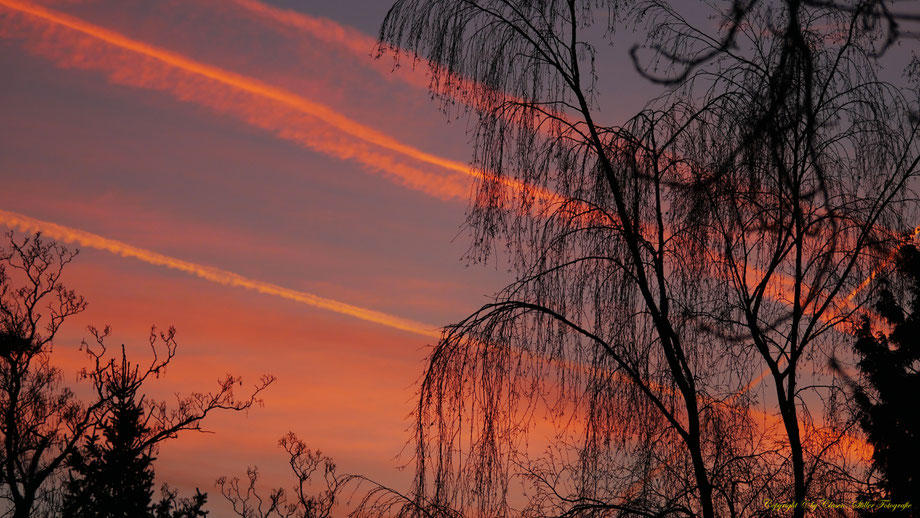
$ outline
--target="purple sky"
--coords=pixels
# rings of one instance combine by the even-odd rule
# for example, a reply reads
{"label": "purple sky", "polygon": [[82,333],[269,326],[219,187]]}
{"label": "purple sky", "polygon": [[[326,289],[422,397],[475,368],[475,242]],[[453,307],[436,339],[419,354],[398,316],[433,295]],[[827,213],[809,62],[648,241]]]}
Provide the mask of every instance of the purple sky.
{"label": "purple sky", "polygon": [[[129,246],[278,286],[436,327],[459,320],[509,280],[504,263],[468,266],[460,259],[470,243],[461,228],[472,179],[448,164],[465,164],[471,153],[464,120],[447,121],[428,97],[424,75],[404,68],[393,75],[390,61],[373,62],[370,45],[389,3],[381,0],[255,2],[231,0],[46,0],[39,2],[0,0],[0,127],[0,208],[5,225],[24,229],[21,216],[65,227],[47,234],[82,248],[65,281],[89,299],[90,310],[67,323],[54,350],[70,381],[80,358],[77,348],[88,324],[114,326],[114,339],[142,359],[150,325],[178,327],[179,353],[167,376],[149,388],[157,396],[212,390],[219,375],[233,371],[253,383],[262,372],[276,375],[279,381],[265,393],[265,406],[241,415],[216,414],[207,426],[214,434],[186,434],[161,448],[157,469],[160,478],[187,491],[196,485],[210,492],[215,517],[224,513],[214,482],[219,475],[243,475],[247,465],[258,465],[271,483],[288,485],[278,438],[290,430],[336,459],[342,472],[362,473],[396,485],[409,479],[395,458],[410,437],[408,416],[430,337],[288,299],[225,285],[85,244],[73,232],[84,231]],[[636,79],[622,52],[600,67],[601,74],[619,78],[605,114],[618,119],[636,108],[648,86]]]}

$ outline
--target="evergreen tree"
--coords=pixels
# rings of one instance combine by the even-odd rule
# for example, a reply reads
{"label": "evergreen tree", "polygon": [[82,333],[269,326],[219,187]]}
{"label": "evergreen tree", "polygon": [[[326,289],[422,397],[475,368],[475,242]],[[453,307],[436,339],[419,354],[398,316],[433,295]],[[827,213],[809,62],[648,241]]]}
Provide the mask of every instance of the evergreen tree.
{"label": "evergreen tree", "polygon": [[920,415],[917,411],[916,397],[920,394],[920,288],[920,252],[914,245],[905,245],[899,251],[895,277],[884,282],[876,308],[881,317],[889,324],[890,333],[874,332],[867,319],[857,333],[855,345],[862,382],[855,390],[854,397],[860,424],[874,448],[873,460],[879,476],[878,487],[881,497],[889,498],[894,502],[908,502],[920,496]]}
{"label": "evergreen tree", "polygon": [[155,518],[205,518],[209,512],[203,509],[207,501],[207,493],[202,493],[196,487],[196,494],[191,498],[178,498],[178,492],[170,489],[165,483],[161,489],[162,494],[162,498],[154,507],[151,515]]}
{"label": "evergreen tree", "polygon": [[161,500],[153,502],[154,486],[153,451],[163,434],[155,434],[147,424],[142,398],[137,393],[144,380],[136,367],[132,368],[122,348],[121,366],[112,365],[101,387],[100,397],[108,401],[108,418],[103,421],[101,442],[98,434],[92,434],[81,449],[69,458],[70,475],[66,483],[62,514],[64,518],[195,518],[208,516],[203,509],[208,496],[198,491],[192,499],[179,499],[177,491],[171,491],[164,483]]}
{"label": "evergreen tree", "polygon": [[130,518],[151,516],[151,503],[153,495],[154,474],[151,447],[146,444],[146,435],[150,432],[144,422],[144,412],[136,396],[136,388],[128,362],[123,354],[121,376],[111,378],[105,389],[111,392],[110,415],[101,428],[104,441],[100,441],[99,434],[92,434],[82,449],[70,458],[71,475],[66,485],[63,514],[65,518]]}
{"label": "evergreen tree", "polygon": [[8,245],[0,246],[0,513],[4,518],[126,516],[145,518],[195,518],[208,515],[203,509],[207,495],[197,491],[192,498],[181,498],[164,486],[161,500],[154,502],[152,458],[158,444],[184,431],[201,430],[202,422],[213,411],[243,411],[261,402],[257,395],[274,381],[273,376],[264,375],[246,397],[237,397],[233,390],[243,384],[240,378],[229,374],[220,380],[217,390],[192,394],[178,399],[176,406],[143,398],[141,388],[145,381],[161,375],[176,355],[175,328],[162,333],[153,328],[148,341],[153,358],[143,369],[128,362],[123,347],[121,361],[110,358],[105,340],[111,330],[90,328],[96,343],[83,342],[82,347],[90,364],[81,371],[80,379],[89,382],[98,397],[82,402],[71,388],[65,386],[63,373],[52,360],[52,344],[61,326],[68,318],[85,310],[86,300],[61,282],[63,272],[78,253],[36,235],[20,239],[7,232]]}

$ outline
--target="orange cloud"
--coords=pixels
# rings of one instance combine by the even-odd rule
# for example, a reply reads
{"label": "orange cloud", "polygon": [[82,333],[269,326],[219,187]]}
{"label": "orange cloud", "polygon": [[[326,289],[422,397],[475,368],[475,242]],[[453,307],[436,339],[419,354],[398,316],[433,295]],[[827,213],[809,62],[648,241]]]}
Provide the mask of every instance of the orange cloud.
{"label": "orange cloud", "polygon": [[[426,153],[352,120],[324,106],[290,92],[232,72],[198,62],[184,56],[134,40],[69,16],[15,0],[0,0],[0,5],[32,17],[25,25],[28,36],[38,34],[40,40],[33,49],[65,66],[107,71],[111,81],[170,92],[180,99],[202,104],[222,113],[230,113],[255,126],[276,132],[281,137],[334,156],[355,160],[367,167],[389,174],[408,186],[441,198],[461,198],[467,195],[468,188],[462,175],[481,176],[463,164]],[[90,242],[116,243],[123,248],[104,247],[100,249],[180,270],[220,284],[240,286],[379,323],[391,318],[402,321],[404,327],[390,326],[414,332],[424,328],[398,318],[315,296],[244,278],[235,274],[174,259],[86,233],[81,234],[94,238],[84,243],[75,238],[71,241],[95,248]],[[434,175],[402,161],[406,158],[458,173],[454,176]],[[332,40],[343,36],[326,27],[325,38]],[[4,213],[19,218],[19,228],[26,228],[28,217]],[[355,51],[368,41],[354,40],[349,43]],[[541,190],[540,197],[557,200],[559,196]],[[429,326],[422,335],[436,337],[437,333]],[[46,234],[65,241],[66,232],[56,236],[46,229]],[[523,184],[506,181],[506,185],[523,188]],[[237,0],[242,4],[255,4],[248,0]],[[144,256],[125,250],[146,252]],[[36,30],[35,24],[47,25]],[[361,311],[371,312],[360,317]],[[71,232],[82,232],[59,227]]]}
{"label": "orange cloud", "polygon": [[[252,125],[274,132],[281,137],[317,151],[343,159],[353,160],[372,170],[381,172],[409,187],[443,199],[466,198],[469,193],[466,176],[480,176],[464,164],[422,151],[342,115],[326,106],[252,78],[199,62],[179,54],[135,40],[68,15],[16,0],[0,0],[0,4],[20,17],[6,17],[6,26],[0,28],[0,35],[25,39],[31,50],[53,60],[60,66],[104,71],[112,82],[169,92],[179,99],[204,105],[218,112],[233,115]],[[432,166],[447,172],[436,173],[421,169],[419,165]]]}
{"label": "orange cloud", "polygon": [[[113,81],[169,91],[181,99],[201,103],[221,112],[229,112],[256,126],[275,131],[282,137],[336,156],[354,159],[369,167],[380,169],[396,177],[406,185],[441,198],[462,198],[468,194],[466,178],[434,175],[405,164],[391,154],[383,153],[361,144],[370,144],[425,163],[470,176],[482,176],[463,164],[429,154],[399,142],[373,129],[351,120],[320,104],[245,76],[197,62],[188,58],[129,38],[66,15],[14,0],[0,0],[0,4],[67,31],[62,34],[55,30],[40,32],[42,43],[37,50],[66,66],[106,70]],[[371,40],[351,37],[331,24],[313,23],[308,17],[289,15],[301,27],[307,27],[327,40],[344,44],[356,52]],[[542,200],[556,202],[561,200],[560,195],[539,189],[535,194]],[[268,8],[250,0],[237,0],[241,5],[264,10]],[[523,189],[534,188],[512,180],[503,180],[508,187]],[[317,126],[317,120],[339,130],[334,135]],[[433,330],[426,336],[437,336]],[[266,11],[275,16],[280,12]],[[117,50],[129,51],[128,56]]]}
{"label": "orange cloud", "polygon": [[124,257],[134,258],[147,263],[184,272],[209,281],[228,286],[240,287],[319,308],[427,337],[438,338],[440,334],[436,326],[429,325],[308,293],[289,289],[273,284],[247,278],[229,271],[181,260],[87,232],[40,220],[8,211],[0,210],[0,223],[9,227],[29,232],[40,232],[56,240],[109,252]]}
{"label": "orange cloud", "polygon": [[[432,83],[427,73],[432,65],[425,57],[410,53],[411,66],[396,68],[391,61],[383,61],[370,58],[378,53],[381,46],[378,40],[352,28],[341,25],[331,20],[313,16],[293,10],[279,8],[254,0],[232,0],[216,4],[222,7],[232,3],[248,12],[272,23],[279,27],[303,32],[325,43],[333,45],[346,51],[377,71],[387,80],[398,79],[409,85],[427,90],[431,87]],[[452,74],[447,74],[438,82],[440,94],[468,104],[482,97],[496,97],[507,101],[520,103],[524,101],[503,92],[499,92],[468,78]],[[569,125],[576,126],[577,122],[546,106],[540,106],[545,113],[536,113],[532,115],[535,126],[545,133],[548,129],[546,124],[551,118],[557,118]],[[405,49],[392,48],[384,43],[383,47],[402,53]],[[467,96],[474,91],[477,95]],[[507,116],[504,112],[500,116]]]}
{"label": "orange cloud", "polygon": [[[136,40],[69,15],[17,0],[0,0],[0,5],[21,15],[19,25],[0,28],[0,35],[27,39],[33,51],[53,60],[60,66],[105,71],[112,82],[171,92],[178,99],[204,105],[218,112],[231,114],[250,124],[273,132],[285,139],[338,158],[354,160],[371,170],[382,172],[406,186],[442,199],[466,199],[470,193],[467,177],[492,179],[512,189],[528,192],[540,201],[556,203],[562,200],[559,194],[512,179],[500,178],[472,169],[465,164],[423,151],[349,118],[326,106],[254,78],[200,62],[180,54]],[[418,168],[419,163],[437,167],[449,174],[437,174]]]}
{"label": "orange cloud", "polygon": [[[275,296],[393,328],[432,338],[439,338],[440,332],[436,327],[380,312],[330,299],[313,294],[289,289],[273,284],[247,278],[235,273],[170,257],[87,232],[40,220],[12,212],[0,210],[0,224],[28,232],[40,232],[54,239],[112,253],[119,256],[138,259],[149,264],[171,268],[221,285],[241,287],[261,293]],[[586,371],[591,367],[568,361],[561,363],[564,368]],[[671,389],[651,383],[652,389],[667,394]],[[530,361],[547,361],[542,357],[530,357]],[[623,375],[616,375],[617,380],[630,382]]]}
{"label": "orange cloud", "polygon": [[250,14],[272,23],[277,27],[290,29],[310,36],[324,43],[343,49],[366,65],[371,66],[386,79],[398,79],[412,86],[427,90],[430,82],[425,72],[428,66],[426,59],[416,56],[417,60],[416,66],[395,69],[391,62],[371,59],[376,54],[378,47],[378,40],[352,28],[341,25],[332,20],[292,10],[279,8],[254,0],[231,0],[227,2],[221,0],[214,4],[221,8],[233,4]]}
{"label": "orange cloud", "polygon": [[[304,32],[325,43],[334,45],[347,51],[358,58],[368,58],[378,46],[377,40],[352,28],[341,25],[331,20],[313,16],[293,10],[279,8],[254,0],[231,0],[231,3],[257,16],[279,25]],[[398,77],[410,85],[426,89],[431,85],[423,71],[430,65],[422,56],[413,56],[417,63],[407,72],[397,73],[389,66],[381,67],[379,61],[366,59],[365,63],[372,66],[387,77]],[[887,259],[844,299],[844,308],[852,309],[851,300],[870,283],[873,278],[893,260],[893,256]],[[462,90],[482,90],[486,87],[460,77],[451,77],[450,81]],[[544,200],[556,203],[564,201],[563,197],[548,191],[541,191],[536,195]],[[679,164],[681,160],[667,152],[663,158]],[[521,188],[528,187],[523,184],[504,183],[510,187]],[[911,234],[912,238],[920,234],[920,225]],[[839,313],[831,313],[826,319],[838,318]],[[780,282],[787,285],[792,282],[786,278],[781,278]],[[782,298],[784,292],[782,290],[772,296]],[[678,174],[687,172],[678,166]],[[789,288],[785,293],[793,293]],[[223,7],[228,3],[219,3]]]}

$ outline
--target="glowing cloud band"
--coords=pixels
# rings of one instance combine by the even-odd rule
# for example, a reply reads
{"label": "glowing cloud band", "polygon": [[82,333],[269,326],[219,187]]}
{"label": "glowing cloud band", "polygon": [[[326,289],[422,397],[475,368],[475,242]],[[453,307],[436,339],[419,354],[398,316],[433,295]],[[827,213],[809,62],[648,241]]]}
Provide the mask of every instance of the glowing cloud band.
{"label": "glowing cloud band", "polygon": [[[37,40],[37,52],[49,56],[63,66],[105,70],[111,81],[170,92],[180,99],[205,105],[220,112],[228,112],[255,126],[274,131],[281,137],[342,159],[356,160],[368,168],[382,171],[397,178],[405,185],[442,199],[466,199],[469,195],[469,185],[455,177],[434,174],[400,162],[385,154],[366,148],[368,144],[414,161],[435,166],[456,175],[492,180],[510,188],[528,193],[541,201],[556,203],[564,200],[556,193],[509,178],[499,178],[471,168],[466,164],[429,153],[399,141],[375,129],[353,120],[324,105],[253,78],[195,60],[181,54],[139,41],[72,16],[19,0],[0,0],[0,5],[28,18],[32,24],[40,22],[122,51],[126,51],[140,59],[127,59],[122,55],[111,55],[82,41],[60,41],[60,36],[41,29],[29,31],[26,39]],[[232,100],[232,93],[243,94],[269,105],[253,106],[250,100]],[[345,135],[330,135],[328,129],[317,127],[316,120]],[[175,77],[178,71],[193,78]],[[316,121],[302,121],[298,117],[307,116]],[[212,85],[200,83],[201,78],[210,81]],[[151,61],[164,68],[152,67]]]}
{"label": "glowing cloud band", "polygon": [[294,290],[273,284],[252,279],[221,269],[178,259],[84,231],[36,219],[10,211],[0,210],[0,224],[26,232],[39,232],[56,240],[108,252],[123,257],[134,258],[149,264],[160,266],[190,274],[205,280],[227,286],[240,287],[260,293],[279,297],[300,303],[430,338],[438,338],[440,333],[437,327],[338,301],[313,294]]}

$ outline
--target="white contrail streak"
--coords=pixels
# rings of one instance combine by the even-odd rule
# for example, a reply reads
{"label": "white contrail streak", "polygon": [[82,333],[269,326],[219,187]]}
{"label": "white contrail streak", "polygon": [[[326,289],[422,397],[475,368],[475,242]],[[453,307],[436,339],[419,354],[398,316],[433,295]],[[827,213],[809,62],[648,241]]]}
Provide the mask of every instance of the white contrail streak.
{"label": "white contrail streak", "polygon": [[232,272],[171,257],[88,232],[41,220],[5,210],[0,210],[0,223],[8,227],[28,232],[39,232],[56,240],[104,251],[120,256],[138,259],[146,263],[184,272],[209,281],[227,286],[241,287],[267,295],[271,295],[408,332],[431,338],[437,338],[441,335],[437,327],[381,312],[349,304],[310,293],[294,290],[273,284],[248,278]]}

